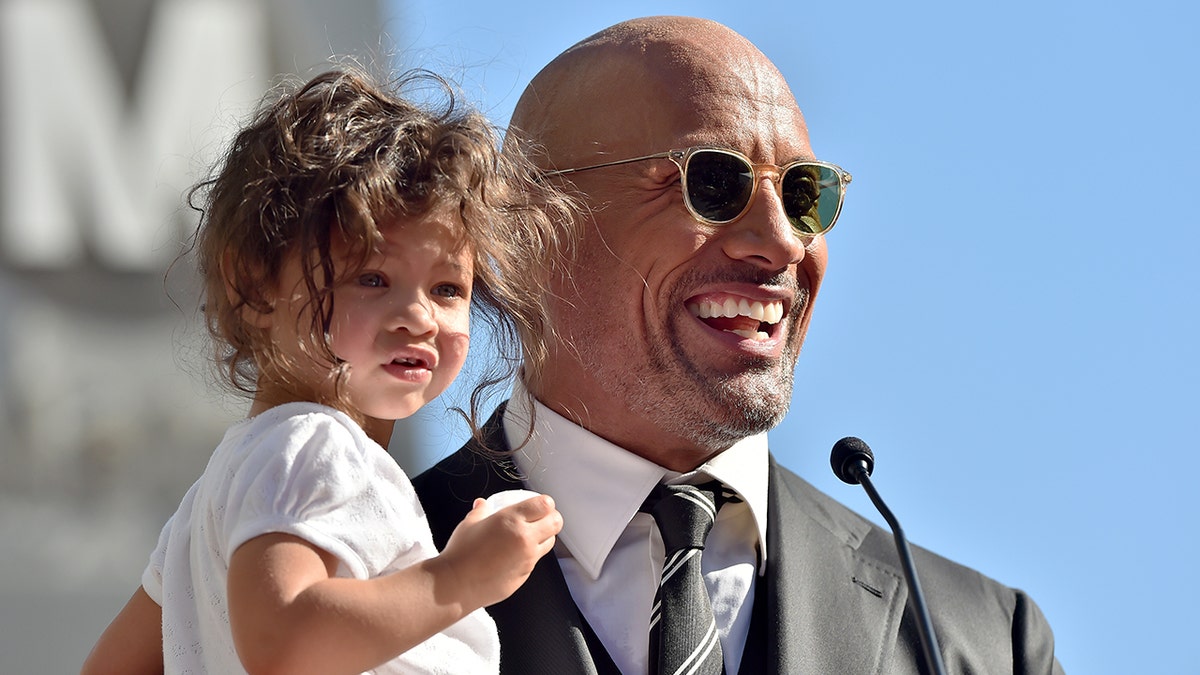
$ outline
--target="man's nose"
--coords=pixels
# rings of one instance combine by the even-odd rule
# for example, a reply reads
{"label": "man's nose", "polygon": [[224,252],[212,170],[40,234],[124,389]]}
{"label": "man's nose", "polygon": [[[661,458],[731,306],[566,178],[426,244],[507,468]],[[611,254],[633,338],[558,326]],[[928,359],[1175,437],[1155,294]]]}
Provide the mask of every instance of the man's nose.
{"label": "man's nose", "polygon": [[765,269],[776,271],[801,261],[805,255],[805,241],[796,234],[787,216],[773,180],[764,177],[759,183],[749,209],[741,218],[722,227],[727,229],[723,249],[730,258],[750,262]]}

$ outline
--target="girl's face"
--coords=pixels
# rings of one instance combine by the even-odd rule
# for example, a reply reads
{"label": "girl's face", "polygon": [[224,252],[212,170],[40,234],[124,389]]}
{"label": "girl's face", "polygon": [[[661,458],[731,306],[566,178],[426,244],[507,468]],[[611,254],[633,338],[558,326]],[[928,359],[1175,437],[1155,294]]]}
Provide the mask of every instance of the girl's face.
{"label": "girl's face", "polygon": [[[439,208],[420,218],[392,221],[381,228],[385,241],[358,274],[346,279],[334,288],[334,313],[330,332],[333,353],[351,367],[343,385],[352,405],[370,420],[390,421],[407,417],[446,390],[463,366],[469,345],[470,294],[473,276],[473,257],[469,248],[459,246],[456,234],[461,228],[456,210]],[[276,344],[300,363],[312,364],[311,370],[301,374],[313,391],[332,394],[331,366],[300,353],[298,328],[311,326],[306,292],[297,262],[291,262],[281,274],[281,296],[270,328]],[[344,258],[344,246],[333,245],[335,266]]]}

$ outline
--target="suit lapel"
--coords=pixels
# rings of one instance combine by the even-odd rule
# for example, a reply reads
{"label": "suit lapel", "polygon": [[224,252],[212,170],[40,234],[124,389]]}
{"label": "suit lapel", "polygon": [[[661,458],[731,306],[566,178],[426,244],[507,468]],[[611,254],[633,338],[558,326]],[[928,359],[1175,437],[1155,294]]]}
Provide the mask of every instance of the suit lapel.
{"label": "suit lapel", "polygon": [[858,549],[871,526],[839,506],[803,480],[778,466],[772,458],[770,467],[767,582],[769,627],[767,638],[768,651],[779,660],[773,670],[780,673],[879,673],[890,660],[908,591],[901,576],[893,566],[861,555]]}
{"label": "suit lapel", "polygon": [[[548,554],[539,561],[527,581],[509,598],[487,608],[497,626],[501,643],[501,672],[510,675],[541,673],[593,675],[620,675],[575,604],[554,554]],[[471,443],[414,480],[439,548],[443,547],[453,529],[466,514],[474,497],[486,497],[500,491],[524,487],[512,465],[503,459],[487,460],[477,444]],[[504,457],[509,450],[500,423],[502,406],[485,425],[484,440],[491,457]]]}
{"label": "suit lapel", "polygon": [[510,674],[549,673],[600,675],[617,675],[618,671],[575,605],[556,559],[552,554],[541,559],[526,583],[508,599],[490,607],[488,611],[494,618],[501,638],[502,672]]}

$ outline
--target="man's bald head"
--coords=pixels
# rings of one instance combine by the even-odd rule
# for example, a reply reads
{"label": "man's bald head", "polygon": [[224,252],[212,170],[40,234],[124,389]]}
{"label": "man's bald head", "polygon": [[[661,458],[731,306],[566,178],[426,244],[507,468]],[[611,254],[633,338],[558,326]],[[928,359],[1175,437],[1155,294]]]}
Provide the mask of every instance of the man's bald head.
{"label": "man's bald head", "polygon": [[[517,105],[511,122],[515,132],[537,149],[540,160],[561,168],[625,154],[663,151],[663,138],[677,139],[682,146],[709,143],[719,136],[728,144],[731,122],[768,107],[778,126],[807,135],[803,117],[783,77],[765,55],[738,33],[713,21],[687,17],[659,16],[630,20],[602,30],[571,47],[545,67],[530,83]],[[754,133],[767,138],[774,129],[762,129]]]}
{"label": "man's bald head", "polygon": [[[729,28],[707,20],[678,17],[652,17],[623,22],[585,39],[555,59],[534,78],[516,107],[507,139],[520,139],[545,169],[584,169],[565,177],[585,208],[578,248],[549,296],[552,355],[544,376],[529,388],[549,408],[624,449],[676,471],[690,470],[743,438],[766,431],[780,421],[791,400],[794,369],[826,262],[825,241],[797,238],[774,179],[760,180],[752,201],[736,220],[718,226],[694,217],[687,207],[679,162],[661,153],[701,146],[725,148],[765,168],[813,158],[803,117],[781,73],[755,46]],[[700,312],[715,303],[736,307],[734,324]],[[780,313],[767,322],[767,305]],[[601,168],[593,165],[633,159]]]}

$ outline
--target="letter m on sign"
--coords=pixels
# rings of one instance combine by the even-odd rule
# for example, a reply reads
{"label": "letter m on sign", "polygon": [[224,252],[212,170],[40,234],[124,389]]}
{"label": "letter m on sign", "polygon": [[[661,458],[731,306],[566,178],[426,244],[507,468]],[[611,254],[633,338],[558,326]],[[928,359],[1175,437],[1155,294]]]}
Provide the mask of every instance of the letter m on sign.
{"label": "letter m on sign", "polygon": [[29,269],[62,269],[89,259],[113,271],[148,272],[158,270],[178,253],[180,228],[195,218],[182,207],[186,188],[206,172],[241,118],[264,89],[269,70],[262,3],[252,0],[159,0],[153,7],[133,82],[124,82],[94,10],[94,0],[0,0],[0,255],[7,264]]}

